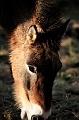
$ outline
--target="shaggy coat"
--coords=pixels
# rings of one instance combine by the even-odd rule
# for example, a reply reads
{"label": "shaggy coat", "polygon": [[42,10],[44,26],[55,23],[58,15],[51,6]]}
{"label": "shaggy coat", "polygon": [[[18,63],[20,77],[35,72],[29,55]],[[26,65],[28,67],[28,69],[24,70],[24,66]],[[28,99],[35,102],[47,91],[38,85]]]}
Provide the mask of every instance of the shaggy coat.
{"label": "shaggy coat", "polygon": [[6,31],[9,39],[10,53],[10,59],[14,81],[13,90],[14,88],[14,97],[17,105],[21,110],[21,119],[26,120],[46,120],[50,117],[51,112],[52,90],[53,82],[57,73],[60,69],[62,65],[59,58],[58,51],[59,51],[61,38],[64,32],[69,21],[68,21],[63,24],[61,17],[60,12],[56,4],[53,0],[19,0],[6,0],[1,0],[0,7],[0,22],[2,26]]}

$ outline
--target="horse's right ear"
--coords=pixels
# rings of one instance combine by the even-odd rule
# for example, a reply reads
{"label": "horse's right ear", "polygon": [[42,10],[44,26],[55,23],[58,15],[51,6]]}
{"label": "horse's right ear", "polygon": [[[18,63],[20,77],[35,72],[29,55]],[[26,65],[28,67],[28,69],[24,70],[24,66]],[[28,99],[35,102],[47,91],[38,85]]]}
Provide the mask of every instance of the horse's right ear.
{"label": "horse's right ear", "polygon": [[30,43],[34,43],[37,37],[37,29],[35,25],[33,25],[29,27],[27,34],[27,41]]}

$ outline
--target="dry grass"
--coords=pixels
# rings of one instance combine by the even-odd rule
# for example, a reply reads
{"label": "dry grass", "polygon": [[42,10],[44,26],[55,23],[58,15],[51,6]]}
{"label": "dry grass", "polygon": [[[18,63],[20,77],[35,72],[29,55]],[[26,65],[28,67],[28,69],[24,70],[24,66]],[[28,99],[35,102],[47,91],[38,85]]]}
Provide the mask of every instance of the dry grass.
{"label": "dry grass", "polygon": [[[70,36],[63,39],[62,42],[60,52],[60,58],[63,64],[63,66],[59,73],[58,74],[54,83],[53,91],[52,110],[52,119],[55,120],[79,120],[79,40],[74,31],[75,30],[71,31],[74,34]],[[1,27],[0,30],[0,67],[0,120],[20,120],[20,111],[18,111],[14,105],[15,102],[14,101],[12,97],[12,89],[13,79],[11,75],[10,66],[7,55],[8,54],[6,42],[5,33]],[[72,29],[74,29],[79,26],[78,20],[73,22],[73,27]],[[66,18],[70,15],[69,14],[72,16],[72,12],[71,11],[69,12],[68,11],[70,8],[64,10],[67,10],[65,16]],[[78,12],[77,10],[77,14],[74,14],[75,12],[74,10],[73,15],[75,20],[75,16],[77,16]],[[63,0],[66,1],[68,0]],[[68,16],[67,15],[68,12]],[[71,30],[71,28],[69,29]]]}

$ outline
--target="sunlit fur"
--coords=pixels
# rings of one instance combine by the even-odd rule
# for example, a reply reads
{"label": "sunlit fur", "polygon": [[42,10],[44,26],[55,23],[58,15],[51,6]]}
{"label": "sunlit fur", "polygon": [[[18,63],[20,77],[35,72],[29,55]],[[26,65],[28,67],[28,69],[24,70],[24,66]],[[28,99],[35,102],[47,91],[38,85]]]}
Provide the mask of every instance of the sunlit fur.
{"label": "sunlit fur", "polygon": [[12,69],[12,72],[14,80],[13,88],[14,90],[13,94],[17,105],[21,110],[21,118],[24,120],[28,118],[28,120],[30,120],[33,115],[41,116],[46,120],[47,120],[51,113],[52,90],[53,82],[57,73],[60,69],[62,65],[59,59],[58,51],[60,47],[60,44],[61,38],[66,28],[68,21],[64,24],[62,23],[60,15],[60,11],[53,0],[26,0],[18,1],[14,0],[9,1],[1,0],[0,9],[0,22],[1,24],[7,32],[9,40],[10,56],[10,61]]}

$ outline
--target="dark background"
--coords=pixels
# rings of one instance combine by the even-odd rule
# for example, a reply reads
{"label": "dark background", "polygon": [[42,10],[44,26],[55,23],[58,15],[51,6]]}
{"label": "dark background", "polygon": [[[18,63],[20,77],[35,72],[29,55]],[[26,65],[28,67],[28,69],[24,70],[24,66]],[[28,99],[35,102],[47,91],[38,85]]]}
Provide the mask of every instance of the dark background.
{"label": "dark background", "polygon": [[[60,50],[59,55],[60,53],[60,58],[62,62],[63,66],[59,73],[58,74],[55,80],[53,90],[52,111],[52,119],[55,120],[79,120],[79,0],[56,0],[57,2],[57,3],[61,9],[61,10],[64,22],[65,21],[70,18],[70,22],[67,30],[65,35],[63,36]],[[0,120],[20,120],[20,119],[19,115],[20,111],[16,109],[12,95],[12,89],[13,79],[11,73],[10,66],[8,58],[8,41],[6,37],[6,33],[4,31],[2,27],[0,27]]]}

